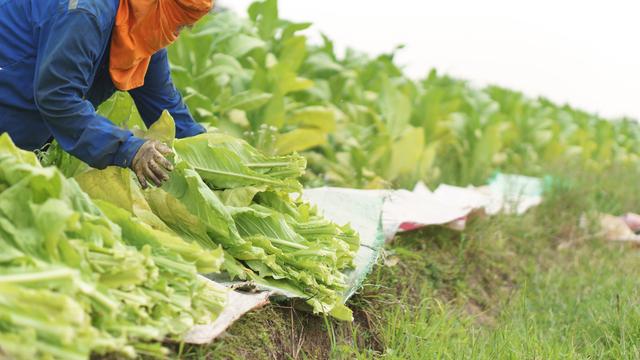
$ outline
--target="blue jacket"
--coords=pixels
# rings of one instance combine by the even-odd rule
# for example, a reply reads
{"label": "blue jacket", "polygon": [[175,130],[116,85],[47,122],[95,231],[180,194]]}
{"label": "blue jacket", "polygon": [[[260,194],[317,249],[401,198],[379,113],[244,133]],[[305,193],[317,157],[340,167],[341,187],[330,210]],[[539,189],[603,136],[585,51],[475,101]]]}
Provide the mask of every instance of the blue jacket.
{"label": "blue jacket", "polygon": [[[96,114],[95,108],[116,92],[108,71],[110,40],[119,0],[0,0],[0,133],[8,132],[18,147],[31,150],[40,148],[53,136],[63,149],[98,169],[113,165],[128,167],[143,140],[132,135],[130,131],[117,127],[107,119]],[[188,137],[204,132],[204,128],[193,120],[179,93],[172,83],[166,49],[153,55],[143,87],[129,91],[145,123],[149,125],[158,119],[164,109],[168,110],[175,119],[177,137]]]}

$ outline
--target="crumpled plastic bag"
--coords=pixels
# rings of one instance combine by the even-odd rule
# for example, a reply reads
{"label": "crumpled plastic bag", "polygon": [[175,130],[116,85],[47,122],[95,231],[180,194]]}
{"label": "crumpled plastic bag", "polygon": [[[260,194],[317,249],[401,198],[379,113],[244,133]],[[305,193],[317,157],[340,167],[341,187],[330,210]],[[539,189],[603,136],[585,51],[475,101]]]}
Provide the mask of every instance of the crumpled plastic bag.
{"label": "crumpled plastic bag", "polygon": [[634,216],[627,216],[630,214],[620,217],[607,214],[601,214],[598,216],[600,228],[600,232],[598,235],[603,237],[606,241],[625,242],[640,244],[640,235],[637,235],[630,226],[638,227],[637,218]]}

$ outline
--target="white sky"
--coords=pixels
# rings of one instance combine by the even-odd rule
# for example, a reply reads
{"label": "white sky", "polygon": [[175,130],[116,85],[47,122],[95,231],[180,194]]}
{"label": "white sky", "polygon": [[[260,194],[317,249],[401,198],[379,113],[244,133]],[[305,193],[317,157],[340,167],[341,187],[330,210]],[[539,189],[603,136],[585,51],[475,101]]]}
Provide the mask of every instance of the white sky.
{"label": "white sky", "polygon": [[[415,78],[422,77],[433,67],[456,77],[471,80],[478,85],[495,84],[522,91],[531,96],[543,95],[559,103],[567,102],[574,106],[609,117],[628,116],[640,119],[640,0],[528,0],[397,0],[393,1],[371,0],[280,0],[280,17],[295,21],[311,21],[315,26],[306,33],[316,42],[321,31],[333,39],[339,52],[348,46],[374,55],[392,50],[397,44],[405,44],[398,57],[399,63],[405,65],[408,73]],[[219,0],[218,4],[238,11],[244,15],[250,0]]]}

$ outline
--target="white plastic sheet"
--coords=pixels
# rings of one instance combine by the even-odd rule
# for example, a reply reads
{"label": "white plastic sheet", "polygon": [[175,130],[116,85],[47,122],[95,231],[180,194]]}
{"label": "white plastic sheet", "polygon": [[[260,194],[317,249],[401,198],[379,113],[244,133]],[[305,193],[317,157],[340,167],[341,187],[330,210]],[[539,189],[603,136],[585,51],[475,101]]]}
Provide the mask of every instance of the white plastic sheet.
{"label": "white plastic sheet", "polygon": [[[190,344],[208,344],[225,332],[232,324],[248,312],[264,306],[269,303],[269,299],[270,293],[266,292],[252,293],[244,293],[228,289],[229,293],[227,304],[219,316],[212,324],[196,325],[184,336],[183,341]],[[222,286],[208,279],[215,286]]]}
{"label": "white plastic sheet", "polygon": [[516,175],[497,174],[486,187],[460,187],[442,184],[433,192],[420,182],[413,191],[399,190],[387,192],[382,216],[385,237],[389,242],[398,232],[412,230],[431,225],[446,225],[452,228],[460,230],[464,228],[466,218],[475,211],[481,211],[492,216],[500,212],[522,214],[542,202],[543,185],[541,179]]}
{"label": "white plastic sheet", "polygon": [[[631,227],[629,221],[629,214],[620,217],[607,214],[600,214],[599,217],[600,233],[598,234],[608,241],[619,242],[626,242],[640,244],[640,235],[636,234],[634,230],[638,230]],[[582,222],[585,227],[586,225],[586,217],[583,217]]]}

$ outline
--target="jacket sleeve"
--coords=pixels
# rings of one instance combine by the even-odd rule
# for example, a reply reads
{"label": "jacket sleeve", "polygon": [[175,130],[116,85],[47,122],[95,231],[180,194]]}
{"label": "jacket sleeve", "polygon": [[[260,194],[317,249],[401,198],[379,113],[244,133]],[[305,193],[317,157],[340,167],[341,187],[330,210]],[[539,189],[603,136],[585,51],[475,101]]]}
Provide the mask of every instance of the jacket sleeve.
{"label": "jacket sleeve", "polygon": [[37,59],[34,88],[36,105],[53,136],[59,143],[63,149],[94,167],[101,169],[111,165],[126,167],[130,166],[133,157],[144,141],[136,137],[130,132],[116,126],[106,118],[98,115],[93,106],[85,97],[89,89],[102,53],[102,49],[109,36],[109,32],[102,31],[95,16],[82,9],[75,9],[59,16],[51,26]]}
{"label": "jacket sleeve", "polygon": [[181,95],[175,87],[171,79],[170,68],[166,49],[163,49],[152,56],[150,64],[142,87],[128,91],[134,100],[144,122],[148,126],[154,123],[160,116],[163,110],[168,110],[174,119],[176,126],[176,138],[183,138],[193,136],[205,132],[204,127],[195,121],[184,103]]}

